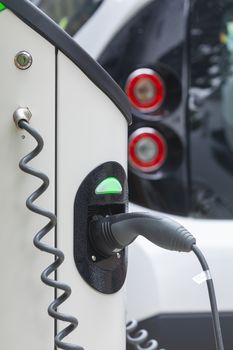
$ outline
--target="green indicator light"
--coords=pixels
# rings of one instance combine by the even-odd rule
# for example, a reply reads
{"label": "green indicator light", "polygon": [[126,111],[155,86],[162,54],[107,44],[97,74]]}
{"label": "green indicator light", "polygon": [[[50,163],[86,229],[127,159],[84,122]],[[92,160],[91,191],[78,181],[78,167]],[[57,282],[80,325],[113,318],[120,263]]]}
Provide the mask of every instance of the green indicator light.
{"label": "green indicator light", "polygon": [[65,30],[65,29],[67,26],[69,22],[69,21],[68,17],[64,17],[60,20],[59,25],[60,27]]}
{"label": "green indicator light", "polygon": [[2,11],[6,9],[6,7],[1,1],[0,3],[0,11]]}
{"label": "green indicator light", "polygon": [[99,184],[96,189],[95,192],[97,195],[117,194],[121,194],[123,190],[122,187],[122,186],[118,179],[114,177],[108,177]]}

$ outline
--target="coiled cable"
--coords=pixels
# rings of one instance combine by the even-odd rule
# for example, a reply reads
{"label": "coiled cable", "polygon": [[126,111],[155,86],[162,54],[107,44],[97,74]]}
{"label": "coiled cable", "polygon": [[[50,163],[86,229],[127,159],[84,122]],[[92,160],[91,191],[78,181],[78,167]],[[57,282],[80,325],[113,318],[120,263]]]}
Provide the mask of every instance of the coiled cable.
{"label": "coiled cable", "polygon": [[[159,346],[158,342],[154,339],[149,340],[148,338],[149,336],[147,331],[143,329],[138,329],[138,323],[136,320],[132,320],[127,323],[126,327],[127,343],[135,347],[135,350],[159,350]],[[160,349],[163,350],[165,349]]]}
{"label": "coiled cable", "polygon": [[37,131],[29,125],[29,123],[23,119],[18,122],[18,126],[27,132],[36,140],[37,144],[36,148],[22,159],[19,164],[21,170],[26,173],[42,180],[42,185],[33,193],[27,199],[26,204],[28,209],[33,212],[49,219],[49,222],[38,232],[34,238],[34,245],[40,250],[55,256],[55,261],[42,272],[41,276],[42,282],[48,286],[64,291],[64,292],[51,303],[48,308],[48,314],[57,321],[57,320],[70,323],[69,325],[58,333],[55,337],[55,345],[59,348],[66,350],[83,350],[82,347],[63,342],[63,339],[76,329],[78,325],[78,321],[75,317],[59,312],[58,307],[66,301],[71,296],[71,288],[64,283],[50,278],[48,277],[52,274],[60,267],[64,260],[64,256],[63,252],[56,248],[48,245],[41,241],[57,224],[57,217],[52,213],[35,205],[34,202],[46,191],[49,186],[49,178],[43,173],[28,166],[28,163],[41,153],[44,145],[43,139]]}

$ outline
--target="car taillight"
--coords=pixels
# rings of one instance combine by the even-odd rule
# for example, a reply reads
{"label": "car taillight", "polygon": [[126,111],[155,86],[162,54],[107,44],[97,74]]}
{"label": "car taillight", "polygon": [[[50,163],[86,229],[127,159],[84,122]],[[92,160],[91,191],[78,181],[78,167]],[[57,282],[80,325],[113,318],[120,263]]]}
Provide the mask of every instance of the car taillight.
{"label": "car taillight", "polygon": [[152,112],[156,110],[161,106],[164,101],[165,97],[165,86],[163,81],[159,74],[151,69],[139,69],[131,73],[127,80],[125,90],[130,102],[132,106],[139,110],[139,111],[147,113]]}
{"label": "car taillight", "polygon": [[152,128],[140,128],[131,135],[129,139],[129,161],[132,167],[133,167],[144,172],[151,172],[157,170],[162,166],[166,159],[167,155],[167,145],[165,140],[163,136],[159,132]]}

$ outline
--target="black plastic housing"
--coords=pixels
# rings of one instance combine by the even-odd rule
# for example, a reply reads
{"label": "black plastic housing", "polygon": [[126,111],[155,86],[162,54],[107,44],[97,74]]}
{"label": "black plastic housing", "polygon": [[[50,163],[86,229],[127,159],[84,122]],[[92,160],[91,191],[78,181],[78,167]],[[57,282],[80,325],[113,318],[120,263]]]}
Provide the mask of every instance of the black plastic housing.
{"label": "black plastic housing", "polygon": [[[127,270],[127,250],[122,251],[120,255],[116,254],[110,257],[104,257],[95,250],[89,239],[89,224],[93,217],[97,215],[112,215],[126,212],[128,205],[128,189],[126,173],[121,165],[116,162],[107,162],[94,169],[84,180],[79,188],[75,199],[74,208],[74,258],[77,269],[85,281],[92,287],[102,293],[111,294],[120,290],[125,281]],[[120,181],[123,190],[121,194],[96,194],[95,190],[98,184],[108,177],[115,177]]]}

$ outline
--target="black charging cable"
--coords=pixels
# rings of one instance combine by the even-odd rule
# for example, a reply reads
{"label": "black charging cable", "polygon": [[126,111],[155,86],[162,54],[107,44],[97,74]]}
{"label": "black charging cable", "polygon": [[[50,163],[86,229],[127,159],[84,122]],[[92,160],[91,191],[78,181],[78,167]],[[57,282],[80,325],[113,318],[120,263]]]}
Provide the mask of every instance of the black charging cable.
{"label": "black charging cable", "polygon": [[[213,323],[214,329],[215,340],[216,344],[216,348],[219,350],[224,350],[223,340],[222,335],[220,322],[215,291],[214,286],[213,280],[210,275],[208,279],[207,277],[207,284],[209,297],[211,306]],[[193,245],[192,250],[197,257],[202,267],[203,271],[211,273],[207,262],[203,254],[199,248],[195,245]]]}
{"label": "black charging cable", "polygon": [[183,252],[189,252],[193,251],[197,257],[206,275],[207,284],[211,307],[213,324],[216,346],[216,350],[224,350],[220,321],[213,281],[211,277],[209,267],[201,251],[196,245],[196,240],[190,232],[181,225],[168,217],[158,214],[152,216],[144,213],[129,213],[127,214],[121,214],[105,217],[99,216],[95,216],[90,223],[90,240],[94,248],[98,253],[104,257],[108,257],[121,251],[135,240],[138,236],[142,236],[146,238],[156,245],[162,248],[174,251]]}

